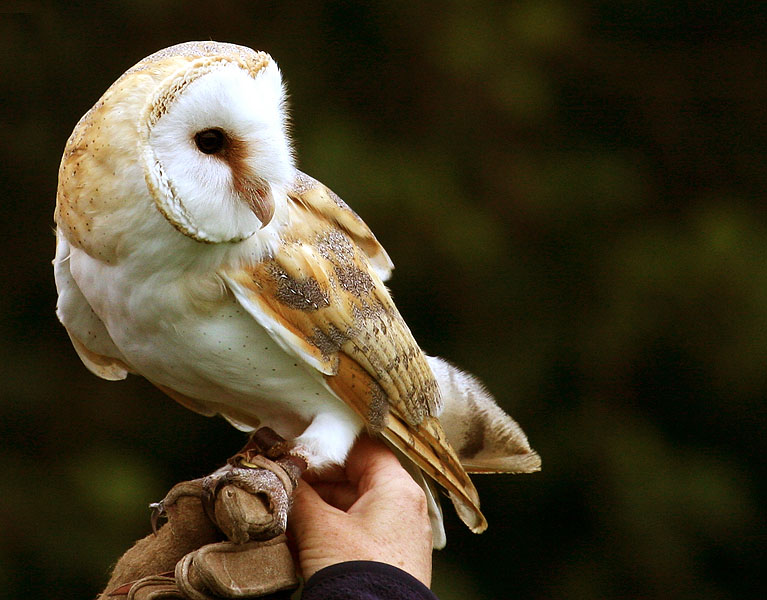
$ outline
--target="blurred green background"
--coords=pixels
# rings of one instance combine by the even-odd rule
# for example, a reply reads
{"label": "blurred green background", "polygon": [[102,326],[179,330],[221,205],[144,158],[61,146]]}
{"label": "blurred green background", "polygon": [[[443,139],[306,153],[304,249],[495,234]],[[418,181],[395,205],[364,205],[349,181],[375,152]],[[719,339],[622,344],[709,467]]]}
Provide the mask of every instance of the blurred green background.
{"label": "blurred green background", "polygon": [[329,185],[366,219],[398,265],[390,287],[401,310],[425,350],[448,358],[480,376],[524,428],[545,462],[542,474],[477,479],[490,530],[473,537],[448,509],[448,548],[436,555],[434,588],[443,599],[756,598],[763,592],[765,411],[767,391],[767,168],[767,2],[679,2],[617,0],[293,2],[121,1],[98,3],[12,3],[0,17],[2,114],[0,239],[3,244],[0,365],[0,598],[91,598],[104,586],[111,563],[149,528],[147,503],[158,500],[174,482],[208,473],[242,445],[242,436],[219,419],[205,419],[177,406],[138,377],[119,384],[100,381],[81,365],[54,313],[52,216],[59,156],[77,120],[125,69],[159,48],[190,39],[229,41],[269,51],[281,65],[291,93],[294,137],[301,168]]}

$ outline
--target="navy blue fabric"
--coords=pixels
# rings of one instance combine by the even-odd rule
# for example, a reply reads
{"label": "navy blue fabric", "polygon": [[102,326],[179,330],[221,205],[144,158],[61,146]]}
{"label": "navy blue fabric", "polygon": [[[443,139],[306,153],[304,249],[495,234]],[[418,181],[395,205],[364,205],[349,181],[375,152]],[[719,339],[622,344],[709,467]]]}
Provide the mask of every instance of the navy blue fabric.
{"label": "navy blue fabric", "polygon": [[302,600],[439,600],[423,583],[399,568],[383,563],[371,561],[350,561],[327,567],[317,572],[306,582],[302,595]]}

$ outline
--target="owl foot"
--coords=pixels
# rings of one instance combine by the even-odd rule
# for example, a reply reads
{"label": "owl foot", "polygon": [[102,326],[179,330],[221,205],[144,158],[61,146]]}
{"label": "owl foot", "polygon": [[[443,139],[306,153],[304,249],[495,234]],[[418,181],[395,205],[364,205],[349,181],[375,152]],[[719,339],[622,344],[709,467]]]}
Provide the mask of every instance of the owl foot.
{"label": "owl foot", "polygon": [[171,506],[182,496],[194,496],[199,498],[206,515],[232,542],[243,543],[252,540],[262,540],[271,539],[285,532],[293,492],[308,463],[296,452],[294,447],[269,428],[262,428],[254,433],[245,447],[229,460],[228,464],[206,477],[178,484],[172,488],[162,501],[149,505],[152,509],[151,522],[153,531],[157,533],[159,519],[166,516],[166,508]]}
{"label": "owl foot", "polygon": [[203,493],[202,503],[208,517],[233,541],[261,540],[270,539],[284,532],[287,525],[287,516],[290,508],[293,490],[307,465],[303,458],[290,452],[291,446],[271,429],[263,428],[254,433],[246,446],[228,461],[227,465],[202,480]]}

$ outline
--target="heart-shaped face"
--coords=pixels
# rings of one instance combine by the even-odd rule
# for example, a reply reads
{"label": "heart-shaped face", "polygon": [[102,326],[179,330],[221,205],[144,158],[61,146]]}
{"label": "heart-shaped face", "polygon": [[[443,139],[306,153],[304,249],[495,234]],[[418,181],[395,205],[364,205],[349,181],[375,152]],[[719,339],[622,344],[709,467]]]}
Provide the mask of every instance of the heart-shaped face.
{"label": "heart-shaped face", "polygon": [[[105,238],[129,237],[134,231],[147,229],[147,237],[166,235],[157,220],[158,212],[166,221],[164,228],[177,235],[168,225],[195,241],[209,244],[236,243],[250,238],[285,212],[284,193],[296,175],[286,124],[285,95],[278,66],[267,54],[228,44],[205,42],[179,45],[146,58],[123,75],[82,119],[69,141],[61,168],[57,218],[76,245],[84,230],[91,231],[104,227]],[[73,214],[89,216],[72,223]]]}
{"label": "heart-shaped face", "polygon": [[275,210],[275,199],[271,185],[286,187],[293,170],[284,121],[282,84],[276,64],[266,57],[256,72],[244,69],[241,63],[223,58],[193,62],[187,69],[175,72],[167,78],[147,105],[143,120],[143,158],[147,182],[158,208],[179,231],[202,242],[233,242],[247,238],[271,221]]}

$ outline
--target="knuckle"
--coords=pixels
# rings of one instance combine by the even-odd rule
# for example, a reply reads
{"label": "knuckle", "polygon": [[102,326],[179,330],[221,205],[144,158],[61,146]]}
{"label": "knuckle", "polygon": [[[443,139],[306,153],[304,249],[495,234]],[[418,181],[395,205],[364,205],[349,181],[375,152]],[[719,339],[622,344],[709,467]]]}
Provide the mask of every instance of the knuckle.
{"label": "knuckle", "polygon": [[415,510],[419,513],[427,514],[427,502],[425,494],[422,488],[414,481],[410,479],[407,485],[403,485],[402,494],[402,500],[409,505],[411,509]]}

